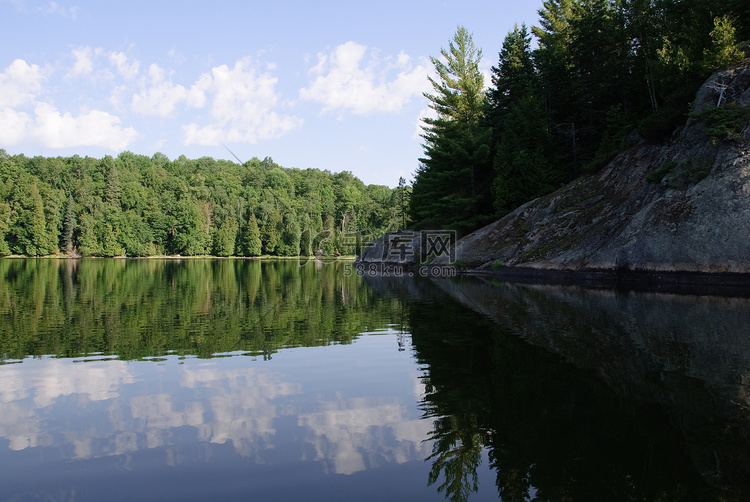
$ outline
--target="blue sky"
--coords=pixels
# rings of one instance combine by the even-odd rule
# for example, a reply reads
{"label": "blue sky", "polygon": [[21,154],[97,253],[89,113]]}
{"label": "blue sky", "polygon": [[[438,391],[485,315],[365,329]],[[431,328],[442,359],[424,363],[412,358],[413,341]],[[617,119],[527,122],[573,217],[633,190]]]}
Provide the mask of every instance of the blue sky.
{"label": "blue sky", "polygon": [[430,56],[438,56],[460,25],[465,26],[483,52],[483,71],[496,64],[503,39],[515,23],[537,24],[540,1],[390,1],[338,1],[48,0],[0,0],[0,144],[8,153],[45,156],[74,155],[101,157],[126,150],[150,156],[159,151],[173,159],[179,156],[234,159],[223,144],[241,159],[270,157],[284,167],[328,169],[333,172],[349,170],[366,183],[395,186],[400,176],[411,179],[422,153],[419,120],[429,109],[422,92],[429,91]]}

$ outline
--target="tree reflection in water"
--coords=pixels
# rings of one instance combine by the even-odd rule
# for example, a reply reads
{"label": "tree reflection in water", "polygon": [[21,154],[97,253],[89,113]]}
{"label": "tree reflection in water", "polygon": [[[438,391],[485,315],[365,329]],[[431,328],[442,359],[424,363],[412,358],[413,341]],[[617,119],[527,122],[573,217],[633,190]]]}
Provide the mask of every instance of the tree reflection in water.
{"label": "tree reflection in water", "polygon": [[429,476],[429,485],[435,485],[442,477],[443,481],[438,487],[438,491],[445,494],[450,500],[467,500],[472,492],[478,491],[478,482],[477,469],[481,461],[482,448],[487,442],[487,438],[483,436],[479,430],[475,415],[460,415],[437,417],[434,423],[434,429],[429,439],[433,441],[433,452],[428,459],[434,461]]}
{"label": "tree reflection in water", "polygon": [[[704,301],[692,297],[668,298],[537,288],[492,288],[464,281],[448,296],[446,283],[364,278],[373,289],[362,287],[362,279],[341,264],[300,267],[300,263],[221,260],[0,260],[0,362],[16,362],[31,356],[112,356],[124,360],[191,354],[207,358],[233,352],[269,359],[284,348],[356,343],[363,330],[400,325],[399,350],[406,345],[407,332],[424,375],[423,416],[434,425],[430,438],[434,447],[427,482],[452,501],[467,501],[487,482],[478,473],[493,469],[497,493],[506,502],[533,500],[750,500],[749,403],[746,325],[750,325],[750,301],[743,299]],[[482,305],[494,321],[471,310]],[[452,299],[460,296],[465,306]]]}
{"label": "tree reflection in water", "polygon": [[[426,396],[423,405],[425,417],[434,418],[432,466],[428,482],[452,501],[467,501],[478,488],[477,470],[485,448],[495,474],[498,495],[506,502],[537,500],[598,500],[621,501],[644,500],[738,500],[746,497],[727,486],[708,486],[691,461],[688,444],[691,440],[680,426],[680,417],[663,406],[615,395],[593,372],[577,368],[550,352],[524,342],[496,324],[450,302],[411,304],[408,317],[416,356],[425,369]],[[697,382],[694,389],[695,399],[705,399],[706,389]],[[700,425],[709,436],[714,428],[725,427],[708,422]],[[722,448],[718,441],[705,447]]]}

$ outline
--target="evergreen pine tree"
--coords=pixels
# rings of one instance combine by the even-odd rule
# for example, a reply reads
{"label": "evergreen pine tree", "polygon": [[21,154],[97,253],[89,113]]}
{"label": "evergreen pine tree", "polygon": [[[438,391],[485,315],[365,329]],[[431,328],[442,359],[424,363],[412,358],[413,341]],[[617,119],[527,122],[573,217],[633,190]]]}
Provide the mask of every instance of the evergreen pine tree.
{"label": "evergreen pine tree", "polygon": [[512,29],[505,38],[497,66],[492,68],[493,87],[489,91],[489,109],[487,113],[494,131],[495,151],[493,164],[496,174],[493,186],[494,203],[498,212],[505,213],[532,199],[550,191],[563,177],[558,169],[552,169],[550,144],[551,140],[545,114],[540,82],[533,64],[530,46],[530,38],[526,25]]}
{"label": "evergreen pine tree", "polygon": [[473,229],[488,221],[492,210],[489,190],[492,176],[489,146],[491,131],[483,122],[486,95],[483,88],[483,77],[478,65],[482,54],[474,45],[471,35],[464,27],[459,27],[447,49],[440,50],[444,60],[432,57],[438,79],[429,78],[435,93],[425,95],[431,102],[430,107],[437,113],[437,118],[424,119],[425,156],[420,159],[420,166],[416,174],[410,205],[411,215],[418,227],[442,227],[465,231]]}
{"label": "evergreen pine tree", "polygon": [[63,245],[66,253],[69,254],[73,253],[75,245],[74,242],[74,234],[77,228],[77,223],[74,208],[74,202],[72,194],[70,194],[66,206],[66,211],[63,226]]}
{"label": "evergreen pine tree", "polygon": [[243,250],[245,256],[260,256],[262,253],[262,244],[260,236],[260,230],[254,213],[250,212],[243,237]]}

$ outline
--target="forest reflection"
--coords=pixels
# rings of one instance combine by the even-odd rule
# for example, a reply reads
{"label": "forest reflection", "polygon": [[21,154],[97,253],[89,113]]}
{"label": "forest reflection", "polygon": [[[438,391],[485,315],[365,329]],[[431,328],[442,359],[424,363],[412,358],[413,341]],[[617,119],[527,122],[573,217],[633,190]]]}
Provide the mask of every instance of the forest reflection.
{"label": "forest reflection", "polygon": [[[482,449],[487,448],[499,496],[506,502],[533,500],[680,500],[687,494],[708,490],[684,453],[683,439],[671,423],[667,412],[645,403],[636,403],[616,396],[589,372],[577,369],[550,353],[502,333],[490,322],[474,323],[471,331],[462,336],[446,332],[444,325],[427,312],[412,311],[412,336],[419,359],[430,366],[424,416],[436,418],[431,438],[435,441],[430,479],[451,501],[466,501],[477,488],[476,472]],[[459,307],[443,313],[459,319],[467,314]]]}
{"label": "forest reflection", "polygon": [[[442,281],[358,277],[347,262],[233,260],[99,259],[74,260],[0,259],[0,352],[3,374],[1,435],[11,453],[46,448],[78,460],[135,455],[144,449],[166,448],[169,466],[187,462],[186,434],[203,446],[189,446],[204,463],[221,452],[216,445],[232,444],[234,453],[259,465],[273,465],[274,454],[325,463],[325,472],[350,476],[387,464],[403,465],[424,459],[429,468],[422,482],[454,502],[487,498],[487,487],[504,501],[549,500],[744,500],[750,498],[750,425],[747,387],[749,303],[743,298],[704,298],[490,284],[473,280]],[[361,359],[302,355],[285,349],[344,345],[361,350]],[[72,402],[94,415],[94,426],[71,418],[53,419]],[[310,404],[297,401],[318,377],[331,389]],[[300,373],[302,360],[316,359],[326,377]],[[404,378],[391,380],[393,353],[414,361],[399,367]],[[394,345],[377,349],[378,333],[387,334]],[[269,366],[246,365],[242,354]]]}
{"label": "forest reflection", "polygon": [[408,304],[408,321],[417,360],[426,366],[424,416],[434,420],[430,481],[451,501],[467,501],[478,488],[477,469],[486,450],[498,492],[503,501],[550,500],[745,500],[750,498],[750,405],[747,383],[750,365],[746,328],[750,323],[750,300],[739,298],[697,297],[490,283],[476,279],[414,283],[369,277],[368,284],[385,295],[402,298]]}
{"label": "forest reflection", "polygon": [[[101,500],[116,492],[122,499],[141,500],[139,490],[148,485],[150,499],[201,499],[197,492],[212,487],[213,496],[222,500],[245,500],[249,489],[261,498],[328,500],[336,493],[356,493],[358,482],[374,483],[388,500],[394,492],[423,494],[428,488],[425,480],[430,444],[424,441],[431,426],[417,407],[425,392],[404,331],[402,302],[376,294],[345,269],[346,262],[301,264],[291,260],[12,260],[0,260],[0,356],[0,464],[7,466],[0,475],[0,500],[55,499]],[[311,483],[320,488],[312,498],[308,492]],[[146,481],[160,478],[158,486]]]}
{"label": "forest reflection", "polygon": [[401,314],[400,303],[394,299],[386,299],[361,286],[361,279],[347,272],[348,263],[311,261],[303,266],[298,260],[168,259],[86,259],[82,260],[0,259],[0,278],[5,292],[0,297],[0,354],[5,360],[50,354],[72,358],[84,354],[112,354],[127,360],[171,354],[186,354],[208,357],[220,353],[236,351],[269,357],[282,347],[321,346],[333,343],[351,343],[363,330],[390,325]]}

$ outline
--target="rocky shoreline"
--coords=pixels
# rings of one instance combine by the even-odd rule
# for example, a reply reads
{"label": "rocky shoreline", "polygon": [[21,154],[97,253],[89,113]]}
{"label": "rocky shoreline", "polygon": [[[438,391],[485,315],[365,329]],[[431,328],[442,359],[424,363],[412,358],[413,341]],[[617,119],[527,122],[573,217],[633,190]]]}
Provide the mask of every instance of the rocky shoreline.
{"label": "rocky shoreline", "polygon": [[750,274],[719,272],[668,272],[621,270],[561,270],[516,268],[510,267],[499,271],[476,270],[468,270],[463,274],[510,282],[536,284],[562,285],[569,286],[573,285],[594,288],[617,289],[640,291],[655,291],[669,293],[750,297]]}
{"label": "rocky shoreline", "polygon": [[737,66],[716,73],[699,89],[688,120],[668,144],[651,144],[633,134],[629,139],[629,146],[600,171],[586,175],[550,194],[525,204],[497,221],[456,241],[449,251],[429,256],[430,242],[424,242],[425,232],[392,234],[369,246],[358,259],[364,263],[381,263],[410,267],[421,265],[440,273],[446,267],[456,266],[462,274],[491,276],[503,280],[584,284],[607,287],[650,288],[724,288],[730,290],[750,290],[750,121],[742,123],[730,136],[717,137],[706,114],[717,109],[718,88],[726,86],[730,103],[724,112],[750,107],[750,59]]}

